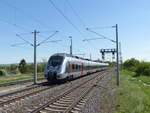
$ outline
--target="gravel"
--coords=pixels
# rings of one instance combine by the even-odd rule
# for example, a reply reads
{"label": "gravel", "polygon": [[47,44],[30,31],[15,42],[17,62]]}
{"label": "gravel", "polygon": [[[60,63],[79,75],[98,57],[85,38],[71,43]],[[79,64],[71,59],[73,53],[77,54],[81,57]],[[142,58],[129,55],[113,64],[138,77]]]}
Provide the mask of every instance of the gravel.
{"label": "gravel", "polygon": [[117,88],[116,89],[116,84],[115,86],[113,79],[112,81],[112,76],[111,74],[113,73],[109,74],[103,78],[93,90],[89,93],[88,97],[85,98],[89,98],[88,99],[85,104],[84,107],[82,107],[81,113],[113,113],[115,110],[115,106],[116,102],[115,99],[116,101],[114,94]]}
{"label": "gravel", "polygon": [[[58,86],[42,92],[37,94],[33,96],[28,97],[17,102],[7,105],[3,107],[0,107],[0,113],[27,113],[33,110],[37,107],[41,106],[42,104],[47,103],[49,99],[51,99],[55,96],[60,94],[66,90],[68,89],[76,86],[80,83],[92,77],[90,75],[70,82],[67,84],[63,84]],[[98,73],[91,75],[94,76],[98,74]],[[100,88],[95,88],[95,90],[97,90]],[[98,113],[96,112],[89,112],[92,113]],[[99,72],[102,73],[104,72]]]}

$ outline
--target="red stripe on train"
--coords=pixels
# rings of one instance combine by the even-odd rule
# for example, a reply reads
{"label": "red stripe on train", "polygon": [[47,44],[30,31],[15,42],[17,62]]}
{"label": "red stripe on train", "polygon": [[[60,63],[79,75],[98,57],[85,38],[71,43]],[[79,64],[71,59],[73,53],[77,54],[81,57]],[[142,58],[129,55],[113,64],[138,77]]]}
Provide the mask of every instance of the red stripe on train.
{"label": "red stripe on train", "polygon": [[72,64],[70,64],[69,69],[71,73],[72,71]]}

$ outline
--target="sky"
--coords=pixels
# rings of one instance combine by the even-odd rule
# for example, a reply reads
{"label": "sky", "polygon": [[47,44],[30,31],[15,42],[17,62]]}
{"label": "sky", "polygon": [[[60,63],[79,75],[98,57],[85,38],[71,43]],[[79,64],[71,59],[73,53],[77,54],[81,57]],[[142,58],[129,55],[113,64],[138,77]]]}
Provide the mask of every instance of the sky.
{"label": "sky", "polygon": [[[52,54],[57,53],[69,53],[70,40],[68,36],[72,36],[73,42],[73,54],[77,55],[80,54],[85,54],[84,57],[89,58],[91,53],[92,59],[96,59],[101,58],[100,49],[105,48],[115,48],[115,43],[113,43],[108,40],[102,40],[104,39],[83,42],[83,39],[92,38],[101,38],[93,33],[86,30],[88,28],[111,39],[115,40],[115,29],[110,27],[118,23],[118,28],[119,42],[121,42],[122,56],[124,60],[131,58],[135,58],[141,60],[150,61],[150,24],[150,6],[149,8],[150,0],[51,0],[55,5],[63,14],[62,16],[51,3],[50,0],[0,0],[0,53],[0,64],[5,64],[18,63],[24,58],[28,62],[33,62],[33,47],[28,44],[22,45],[15,47],[10,46],[17,43],[25,43],[22,39],[16,36],[17,33],[24,39],[32,43],[34,38],[32,33],[35,29],[41,33],[37,33],[37,44],[44,40],[51,35],[56,31],[60,31],[47,41],[58,40],[63,40],[54,44],[54,42],[44,43],[37,47],[37,61],[40,62],[44,59],[48,59]],[[106,58],[110,60],[112,55],[107,55]]]}

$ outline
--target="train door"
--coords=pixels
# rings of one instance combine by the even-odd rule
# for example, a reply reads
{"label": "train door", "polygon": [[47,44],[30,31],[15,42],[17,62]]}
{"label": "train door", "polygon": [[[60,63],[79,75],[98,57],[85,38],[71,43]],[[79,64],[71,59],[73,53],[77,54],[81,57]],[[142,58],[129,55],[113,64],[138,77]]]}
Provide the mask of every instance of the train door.
{"label": "train door", "polygon": [[70,70],[70,66],[69,68],[70,65],[68,61],[66,64],[66,73],[69,74]]}

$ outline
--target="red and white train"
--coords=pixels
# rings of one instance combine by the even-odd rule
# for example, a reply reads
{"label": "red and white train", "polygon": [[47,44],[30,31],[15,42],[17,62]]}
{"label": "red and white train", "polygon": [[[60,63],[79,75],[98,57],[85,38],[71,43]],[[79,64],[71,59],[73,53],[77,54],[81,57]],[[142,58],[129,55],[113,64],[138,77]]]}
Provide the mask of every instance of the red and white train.
{"label": "red and white train", "polygon": [[70,54],[62,53],[57,53],[53,55],[49,58],[49,60],[45,69],[45,77],[46,77],[48,81],[56,80],[67,79],[65,78],[69,79],[74,78],[81,76],[98,71],[100,71],[106,68],[108,65],[107,63],[103,63],[95,62],[90,60],[75,56],[71,56]]}

